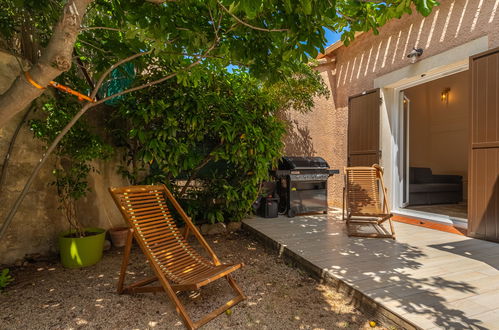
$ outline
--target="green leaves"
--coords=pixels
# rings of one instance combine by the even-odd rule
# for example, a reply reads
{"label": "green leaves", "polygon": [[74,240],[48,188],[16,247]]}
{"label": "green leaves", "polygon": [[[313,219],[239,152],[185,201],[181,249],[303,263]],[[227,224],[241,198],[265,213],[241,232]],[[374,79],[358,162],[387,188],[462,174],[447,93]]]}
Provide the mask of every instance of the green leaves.
{"label": "green leaves", "polygon": [[302,8],[304,14],[307,15],[311,15],[312,13],[312,1],[310,0],[300,0],[300,4]]}
{"label": "green leaves", "polygon": [[405,14],[412,14],[412,9],[410,8],[414,5],[418,13],[426,16],[430,14],[433,8],[440,4],[434,0],[396,0],[377,2],[372,2],[368,1],[362,2],[355,0],[345,0],[336,2],[337,18],[332,21],[327,27],[337,32],[342,33],[341,39],[347,46],[354,38],[357,31],[367,31],[372,30],[374,34],[378,34],[378,29],[391,19],[400,18]]}
{"label": "green leaves", "polygon": [[438,1],[434,0],[414,0],[414,2],[419,13],[420,12],[422,15],[427,16],[431,13],[433,7],[438,5],[440,4]]}
{"label": "green leaves", "polygon": [[[140,51],[154,49],[154,57],[146,57],[139,59],[145,69],[159,57],[173,69],[179,69],[203,56],[207,49],[213,48],[208,56],[224,60],[226,64],[232,63],[249,70],[253,76],[273,82],[286,79],[286,74],[295,66],[316,57],[326,44],[324,27],[343,34],[342,39],[347,44],[354,38],[355,32],[372,30],[376,33],[378,28],[389,20],[410,12],[412,3],[420,13],[427,15],[438,2],[434,0],[397,0],[378,2],[351,0],[338,1],[304,0],[293,1],[269,0],[215,0],[209,1],[186,0],[172,2],[162,5],[156,5],[142,1],[97,2],[87,21],[88,25],[108,26],[121,31],[93,30],[83,33],[80,38],[85,43],[80,45],[81,54],[100,64],[91,66],[99,69],[110,63],[110,56],[121,58]],[[183,73],[176,78],[184,86],[195,81]],[[94,47],[89,44],[95,44],[101,51]]]}
{"label": "green leaves", "polygon": [[[307,111],[312,107],[314,95],[327,93],[318,73],[306,65],[297,66],[286,82],[264,84],[246,72],[236,70],[234,74],[229,74],[214,61],[199,68],[199,79],[188,76],[184,79],[168,82],[165,86],[146,91],[122,106],[120,110],[134,128],[130,132],[129,138],[141,145],[135,155],[149,172],[144,182],[163,182],[174,186],[175,180],[196,180],[196,188],[187,189],[187,195],[183,195],[185,207],[194,218],[211,221],[240,220],[246,215],[257,195],[259,183],[267,177],[269,169],[281,155],[284,123],[276,118],[279,112],[292,107],[299,111]],[[127,111],[131,107],[135,108],[133,112]],[[196,85],[192,79],[199,80]],[[181,187],[175,190],[180,193]]]}
{"label": "green leaves", "polygon": [[[315,73],[304,69],[303,63],[310,62],[325,45],[325,28],[341,33],[346,46],[352,41],[356,32],[373,30],[374,34],[389,20],[411,12],[411,6],[425,16],[439,3],[435,0],[343,1],[303,0],[195,0],[169,1],[161,5],[135,0],[95,0],[87,14],[74,50],[84,63],[82,68],[59,77],[58,81],[82,92],[90,88],[78,78],[84,75],[94,81],[113,64],[128,56],[149,51],[153,52],[133,60],[134,72],[139,73],[132,83],[138,86],[176,73],[176,78],[163,84],[116,100],[121,125],[115,124],[116,144],[127,149],[126,163],[120,170],[134,181],[161,181],[169,183],[181,178],[196,178],[211,189],[189,190],[190,202],[199,215],[218,222],[221,218],[239,219],[248,210],[259,183],[266,177],[269,167],[279,156],[284,125],[277,117],[279,111],[292,108],[305,112],[313,106],[313,95],[328,93]],[[0,35],[7,45],[18,45],[18,35],[24,33],[32,39],[32,54],[21,54],[35,63],[42,48],[50,38],[55,23],[61,15],[62,0],[47,1],[22,0],[23,8],[18,8],[19,0],[6,0],[0,15]],[[68,195],[75,199],[86,189],[84,174],[91,170],[87,165],[93,159],[103,159],[111,150],[87,129],[85,122],[80,122],[68,134],[57,149],[58,156],[71,160],[56,171],[61,187],[77,187]],[[79,108],[74,99],[70,102],[63,97],[54,102],[48,102],[44,108],[46,118],[30,122],[35,136],[48,144]],[[230,64],[238,66],[237,74],[227,74],[226,67]],[[201,195],[198,205],[192,201]]]}
{"label": "green leaves", "polygon": [[[88,123],[84,120],[80,119],[64,137],[57,147],[56,152],[56,163],[52,172],[54,180],[51,184],[56,187],[60,204],[60,208],[72,228],[79,228],[74,206],[75,201],[85,196],[90,189],[87,179],[90,172],[95,170],[91,162],[99,159],[103,160],[109,158],[112,154],[112,148],[103,142],[100,136],[96,135]],[[55,97],[47,100],[41,108],[39,119],[32,120],[28,123],[36,139],[41,140],[48,146],[79,110],[81,105],[74,97],[63,94],[56,93]],[[79,80],[70,72],[61,77],[70,79],[74,84]]]}
{"label": "green leaves", "polygon": [[[314,96],[326,90],[318,74],[306,65],[301,65],[289,72],[291,77],[285,82],[273,83],[260,81],[245,71],[227,72],[222,62],[211,60],[181,79],[171,80],[161,86],[145,90],[127,99],[118,109],[120,115],[116,120],[120,123],[126,122],[129,157],[121,169],[125,177],[138,179],[137,183],[145,182],[149,183],[162,182],[172,186],[177,195],[182,197],[184,205],[194,219],[212,221],[238,221],[248,213],[257,195],[260,182],[267,178],[269,169],[281,155],[283,134],[286,126],[278,117],[279,112],[292,106],[299,111],[307,111],[312,105]],[[190,187],[181,196],[182,185],[176,188],[176,183],[180,180],[184,183],[190,179]],[[137,167],[125,167],[135,163]]]}
{"label": "green leaves", "polygon": [[[354,38],[356,32],[373,30],[376,34],[379,28],[389,20],[410,13],[413,6],[422,15],[429,15],[432,9],[439,4],[436,0],[406,0],[372,1],[346,0],[339,1],[307,0],[212,0],[208,1],[198,0],[169,1],[160,5],[141,0],[95,0],[85,18],[85,24],[75,46],[77,54],[83,59],[90,76],[94,80],[113,63],[130,55],[148,50],[154,50],[154,56],[146,56],[134,61],[137,71],[146,74],[155,65],[157,60],[168,63],[173,73],[198,60],[206,61],[205,56],[225,60],[225,65],[234,64],[246,69],[255,77],[273,82],[286,79],[286,75],[295,66],[316,57],[318,51],[322,51],[326,43],[324,27],[340,33],[345,44],[349,44]],[[0,18],[0,38],[6,41],[5,45],[17,45],[18,31],[31,36],[32,44],[22,48],[35,50],[30,54],[21,54],[32,62],[36,62],[40,47],[45,46],[52,34],[53,27],[59,18],[65,1],[4,0]],[[180,75],[177,79],[186,86],[188,79]],[[19,49],[9,49],[15,54]]]}
{"label": "green leaves", "polygon": [[4,268],[0,273],[0,293],[14,280],[13,277],[9,274],[9,270],[8,268]]}

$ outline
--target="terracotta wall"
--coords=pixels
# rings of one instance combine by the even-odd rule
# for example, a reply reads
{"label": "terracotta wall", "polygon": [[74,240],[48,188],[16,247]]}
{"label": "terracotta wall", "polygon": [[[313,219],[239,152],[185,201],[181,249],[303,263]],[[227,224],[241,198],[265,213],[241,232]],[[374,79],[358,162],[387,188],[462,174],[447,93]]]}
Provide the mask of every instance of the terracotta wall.
{"label": "terracotta wall", "polygon": [[[336,107],[334,95],[330,94],[329,98],[318,98],[315,102],[315,107],[313,111],[305,114],[295,113],[288,114],[288,134],[285,139],[285,154],[289,156],[321,156],[326,160],[332,169],[343,169],[346,156],[343,151],[346,147],[346,125],[347,113]],[[323,65],[317,68],[321,73],[325,83],[331,91],[335,83],[334,68],[334,63]],[[329,195],[337,196],[342,194],[342,184],[343,180],[341,175],[334,175],[328,182]]]}
{"label": "terracotta wall", "polygon": [[[373,88],[375,79],[388,73],[410,65],[406,56],[414,46],[424,48],[422,60],[484,36],[488,37],[489,48],[499,47],[499,10],[497,1],[445,0],[426,18],[416,14],[404,16],[400,19],[392,20],[380,29],[380,33],[376,36],[371,33],[360,34],[349,47],[341,46],[328,55],[327,63],[321,64],[318,68],[331,91],[331,97],[327,100],[318,98],[314,111],[306,115],[289,114],[294,124],[286,141],[289,151],[300,151],[295,145],[306,145],[306,150],[313,154],[325,157],[333,168],[343,168],[346,164],[346,135],[348,97]],[[340,175],[329,181],[329,202],[340,207],[343,180]]]}
{"label": "terracotta wall", "polygon": [[[468,71],[466,71],[413,87],[403,91],[410,100],[410,158],[409,156],[410,166],[431,168],[434,174],[454,174],[463,176],[465,196],[467,191],[466,187],[468,163],[468,144],[469,94]],[[448,103],[441,101],[441,93],[444,88],[450,88]]]}
{"label": "terracotta wall", "polygon": [[[55,188],[49,184],[54,180],[51,172],[54,159],[50,159],[42,169],[9,228],[0,243],[0,264],[10,264],[15,263],[25,258],[54,255],[58,252],[57,241],[58,234],[68,228],[62,214],[58,209],[58,204]],[[90,184],[92,191],[78,205],[79,218],[84,225],[107,228],[124,223],[107,190],[110,185],[125,185],[124,181],[116,172],[116,166],[118,162],[118,155],[115,160],[94,164],[99,171],[90,175]],[[28,128],[24,126],[21,130],[11,156],[4,189],[0,194],[0,225],[5,217],[21,191],[32,169],[36,165],[44,151],[43,145],[34,139]],[[5,91],[19,72],[19,65],[15,58],[0,51],[0,94]],[[4,158],[13,133],[21,119],[21,113],[5,127],[0,128],[0,170],[3,165]]]}

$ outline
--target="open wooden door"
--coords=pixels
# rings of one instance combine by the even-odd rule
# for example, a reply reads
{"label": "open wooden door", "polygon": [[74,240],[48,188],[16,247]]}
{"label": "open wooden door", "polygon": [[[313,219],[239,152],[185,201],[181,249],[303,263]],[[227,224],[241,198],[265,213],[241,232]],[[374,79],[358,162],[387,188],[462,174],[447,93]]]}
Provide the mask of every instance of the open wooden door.
{"label": "open wooden door", "polygon": [[348,137],[348,166],[369,166],[379,163],[380,153],[379,139],[380,111],[380,99],[379,88],[349,97]]}
{"label": "open wooden door", "polygon": [[409,180],[410,182],[409,174],[410,170],[409,161],[410,152],[409,148],[410,128],[410,99],[402,91],[402,99],[401,106],[403,110],[402,117],[403,122],[403,126],[402,159],[402,172],[403,182],[402,207],[407,207],[409,204]]}
{"label": "open wooden door", "polygon": [[468,232],[470,236],[499,242],[499,48],[470,57],[471,97],[470,144],[469,181],[468,200],[469,205],[468,214]]}

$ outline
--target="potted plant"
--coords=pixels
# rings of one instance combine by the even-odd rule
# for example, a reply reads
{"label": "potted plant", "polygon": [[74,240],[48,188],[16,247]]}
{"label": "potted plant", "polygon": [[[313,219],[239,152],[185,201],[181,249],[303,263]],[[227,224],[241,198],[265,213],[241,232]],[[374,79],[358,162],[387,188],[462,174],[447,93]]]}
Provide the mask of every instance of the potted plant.
{"label": "potted plant", "polygon": [[86,179],[89,172],[93,168],[84,162],[71,163],[67,168],[60,167],[53,170],[56,180],[52,183],[56,186],[61,210],[69,225],[69,230],[59,235],[59,243],[61,263],[68,268],[76,268],[89,266],[94,264],[101,260],[104,244],[106,230],[99,228],[85,228],[79,221],[76,212],[76,201],[85,195],[89,189]]}
{"label": "potted plant", "polygon": [[[96,170],[91,164],[93,160],[108,158],[112,152],[111,147],[103,142],[100,137],[93,133],[85,120],[81,120],[69,131],[59,144],[55,152],[56,162],[53,172],[55,179],[52,183],[56,188],[59,201],[59,207],[68,223],[68,230],[59,235],[59,244],[61,261],[64,267],[77,268],[93,265],[101,259],[105,240],[105,230],[100,228],[86,228],[79,222],[76,205],[77,200],[85,196],[89,190],[87,179],[89,173]],[[79,106],[76,100],[65,95],[57,95],[49,100],[43,105],[41,111],[47,116],[42,119],[35,119],[30,121],[30,126],[36,137],[49,145],[59,132],[78,110]]]}

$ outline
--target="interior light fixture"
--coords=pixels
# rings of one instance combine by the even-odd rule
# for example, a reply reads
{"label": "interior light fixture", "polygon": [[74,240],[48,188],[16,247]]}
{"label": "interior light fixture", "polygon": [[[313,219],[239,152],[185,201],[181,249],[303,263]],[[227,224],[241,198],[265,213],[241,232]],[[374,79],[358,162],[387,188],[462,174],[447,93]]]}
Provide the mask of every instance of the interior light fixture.
{"label": "interior light fixture", "polygon": [[441,101],[444,103],[448,104],[449,100],[450,88],[444,88],[441,93]]}
{"label": "interior light fixture", "polygon": [[413,65],[423,53],[423,49],[421,48],[413,48],[413,49],[407,56],[410,60],[410,61]]}

